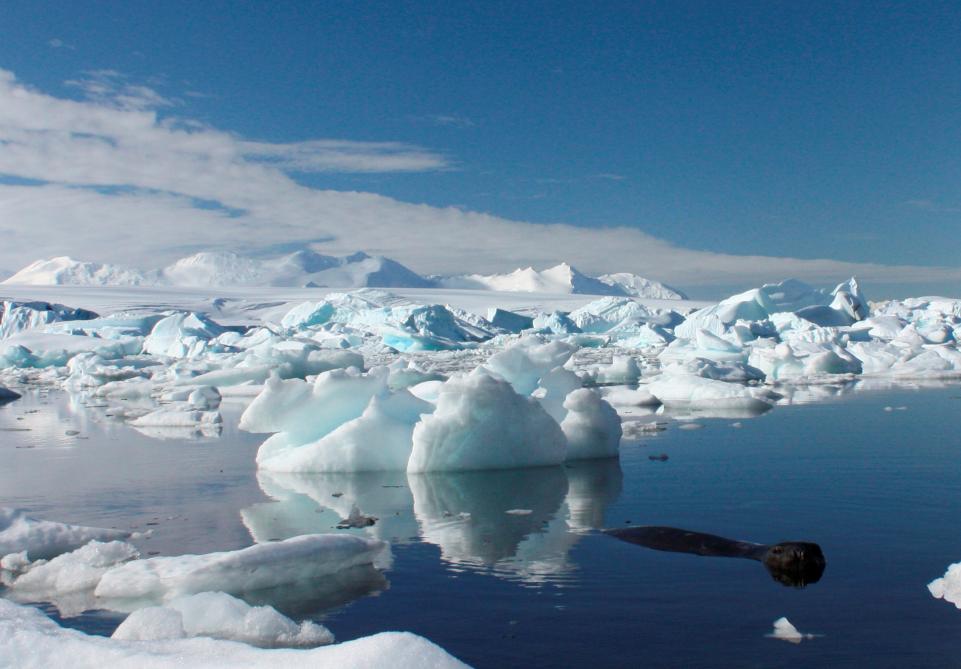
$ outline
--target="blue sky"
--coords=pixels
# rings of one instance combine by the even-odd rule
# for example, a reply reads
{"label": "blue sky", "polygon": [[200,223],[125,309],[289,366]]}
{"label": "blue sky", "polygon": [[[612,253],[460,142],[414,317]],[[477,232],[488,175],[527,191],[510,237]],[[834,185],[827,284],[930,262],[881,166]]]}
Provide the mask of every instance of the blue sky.
{"label": "blue sky", "polygon": [[[483,213],[510,222],[563,223],[590,229],[624,226],[643,235],[623,242],[645,244],[648,236],[667,243],[664,247],[711,253],[678,255],[677,263],[698,263],[697,271],[636,267],[611,266],[689,285],[749,285],[761,270],[774,273],[779,265],[751,262],[741,275],[727,259],[712,273],[714,256],[736,254],[890,265],[957,267],[961,236],[961,146],[961,6],[950,3],[455,3],[118,3],[7,2],[0,11],[0,68],[52,103],[68,99],[130,112],[150,110],[159,118],[274,147],[320,139],[350,142],[351,161],[317,167],[316,146],[255,157],[313,193],[331,190],[376,193],[394,201]],[[164,184],[109,178],[89,183],[0,164],[8,184],[27,179],[49,184],[204,200],[208,196]],[[887,292],[958,291],[957,272],[879,271],[873,280]],[[385,243],[380,247],[423,271],[443,271],[470,258],[434,264],[431,254]],[[481,257],[477,270],[507,269],[524,261],[499,245]],[[310,231],[300,218],[297,240],[340,236],[329,224]],[[607,251],[565,259],[598,270]],[[847,268],[810,266],[809,280],[832,278]],[[460,221],[483,245],[483,221]],[[212,188],[209,200],[231,210],[238,205]],[[194,247],[188,239],[158,249],[161,255]],[[402,214],[390,229],[407,236],[410,215]],[[528,254],[536,266],[554,259],[550,253]],[[358,235],[345,244],[378,246]],[[566,247],[576,250],[591,238],[579,236]],[[124,90],[140,95],[135,103],[123,102]],[[434,256],[465,253],[440,246]],[[9,270],[21,256],[0,259]]]}

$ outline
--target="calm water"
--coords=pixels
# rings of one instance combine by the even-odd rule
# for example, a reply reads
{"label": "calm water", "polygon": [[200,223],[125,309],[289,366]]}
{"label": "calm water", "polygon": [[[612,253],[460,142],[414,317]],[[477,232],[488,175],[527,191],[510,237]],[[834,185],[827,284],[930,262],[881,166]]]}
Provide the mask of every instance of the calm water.
{"label": "calm water", "polygon": [[[825,403],[781,407],[732,429],[733,419],[703,418],[701,430],[670,429],[623,448],[620,462],[584,463],[542,470],[408,477],[404,474],[305,477],[257,475],[252,462],[261,437],[235,431],[238,408],[227,407],[223,437],[189,439],[175,433],[162,440],[114,422],[78,397],[32,394],[0,409],[0,505],[30,508],[35,516],[84,524],[154,531],[138,544],[144,553],[175,554],[231,549],[303,533],[328,531],[354,507],[381,520],[366,532],[393,541],[394,565],[381,579],[358,573],[308,592],[266,594],[263,598],[291,615],[321,619],[342,640],[394,628],[422,634],[474,666],[864,667],[940,667],[961,665],[961,610],[931,597],[924,586],[961,558],[961,390],[954,388],[857,392]],[[630,524],[670,525],[754,541],[809,540],[821,544],[829,564],[821,581],[800,590],[779,585],[756,562],[658,552],[614,540],[591,529]],[[787,616],[801,631],[823,635],[796,645],[764,637],[779,616]],[[93,613],[63,623],[108,635],[120,617]],[[653,461],[648,456],[664,453],[668,461]]]}

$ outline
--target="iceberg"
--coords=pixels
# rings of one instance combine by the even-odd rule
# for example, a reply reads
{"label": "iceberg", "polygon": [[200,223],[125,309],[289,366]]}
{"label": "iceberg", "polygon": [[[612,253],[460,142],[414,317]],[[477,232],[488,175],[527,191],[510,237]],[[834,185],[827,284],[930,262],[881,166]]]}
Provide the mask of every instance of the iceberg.
{"label": "iceberg", "polygon": [[477,368],[468,375],[452,377],[441,387],[435,411],[423,417],[413,430],[413,447],[407,468],[408,472],[450,471],[541,466],[558,464],[565,459],[566,439],[560,427],[534,398],[517,393],[509,383],[493,376],[485,368]]}
{"label": "iceberg", "polygon": [[0,556],[25,551],[30,560],[49,559],[78,548],[93,540],[104,541],[127,538],[129,533],[121,530],[73,525],[52,521],[32,518],[23,510],[0,506]]}
{"label": "iceberg", "polygon": [[948,566],[946,573],[942,577],[935,579],[928,584],[927,588],[933,597],[944,600],[953,604],[959,609],[961,609],[961,563],[955,563]]}
{"label": "iceberg", "polygon": [[563,405],[568,412],[560,426],[568,442],[566,460],[618,457],[622,434],[621,421],[616,410],[590,389],[583,388],[569,393]]}

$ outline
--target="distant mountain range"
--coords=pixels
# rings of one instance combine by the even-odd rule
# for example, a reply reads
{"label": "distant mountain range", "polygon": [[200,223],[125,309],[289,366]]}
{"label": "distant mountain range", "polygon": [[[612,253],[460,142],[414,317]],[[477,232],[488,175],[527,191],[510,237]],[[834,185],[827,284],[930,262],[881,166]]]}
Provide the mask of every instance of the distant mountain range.
{"label": "distant mountain range", "polygon": [[607,274],[597,277],[589,277],[565,262],[539,272],[531,267],[521,268],[509,273],[489,275],[472,274],[446,277],[430,277],[438,287],[457,289],[489,290],[511,292],[533,292],[630,296],[658,299],[687,299],[684,294],[659,282],[628,273]]}
{"label": "distant mountain range", "polygon": [[11,285],[158,286],[253,286],[338,288],[343,289],[366,287],[389,288],[436,288],[629,296],[659,299],[685,299],[684,294],[658,282],[632,274],[621,273],[590,277],[565,263],[540,271],[530,267],[505,274],[484,275],[476,274],[424,278],[393,259],[359,252],[345,256],[329,256],[305,249],[283,256],[265,259],[224,252],[202,252],[179,260],[164,269],[143,271],[115,265],[78,261],[65,256],[35,261],[1,283]]}

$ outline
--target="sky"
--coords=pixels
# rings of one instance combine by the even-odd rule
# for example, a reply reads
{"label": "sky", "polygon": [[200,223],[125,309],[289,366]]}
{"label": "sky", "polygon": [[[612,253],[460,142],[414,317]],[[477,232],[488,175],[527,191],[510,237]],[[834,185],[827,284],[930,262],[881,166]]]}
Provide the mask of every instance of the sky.
{"label": "sky", "polygon": [[422,273],[495,272],[567,261],[588,273],[630,271],[675,285],[695,296],[710,296],[792,276],[827,286],[856,273],[869,297],[935,293],[961,295],[961,39],[961,6],[954,3],[621,2],[311,2],[257,3],[141,1],[82,3],[8,0],[0,6],[0,267],[11,272],[40,257],[61,256],[155,268],[189,253],[210,249],[267,254],[310,245],[323,252],[381,252]]}

